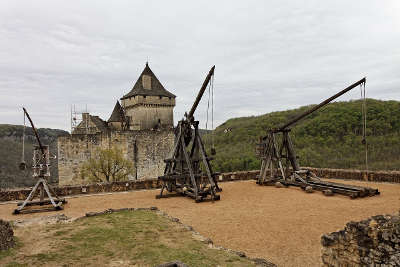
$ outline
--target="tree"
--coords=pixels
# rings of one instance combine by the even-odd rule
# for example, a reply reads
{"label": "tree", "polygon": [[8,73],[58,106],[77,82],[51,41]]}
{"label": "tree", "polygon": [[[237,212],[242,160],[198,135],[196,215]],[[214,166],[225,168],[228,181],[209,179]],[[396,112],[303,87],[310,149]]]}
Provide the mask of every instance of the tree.
{"label": "tree", "polygon": [[92,157],[84,163],[81,167],[81,176],[83,180],[88,180],[96,182],[105,182],[120,181],[127,180],[128,176],[133,173],[133,163],[127,159],[123,155],[122,150],[114,147],[107,149],[97,149]]}

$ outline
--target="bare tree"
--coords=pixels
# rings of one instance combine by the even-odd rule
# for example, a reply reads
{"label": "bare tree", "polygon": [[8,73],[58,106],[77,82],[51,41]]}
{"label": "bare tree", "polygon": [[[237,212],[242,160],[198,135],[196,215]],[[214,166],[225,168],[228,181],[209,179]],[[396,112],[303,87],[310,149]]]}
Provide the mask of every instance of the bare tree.
{"label": "bare tree", "polygon": [[81,166],[81,178],[84,180],[88,180],[96,182],[105,182],[120,181],[127,180],[128,176],[133,173],[133,163],[127,159],[123,155],[122,150],[115,147],[108,149],[97,149],[94,155]]}

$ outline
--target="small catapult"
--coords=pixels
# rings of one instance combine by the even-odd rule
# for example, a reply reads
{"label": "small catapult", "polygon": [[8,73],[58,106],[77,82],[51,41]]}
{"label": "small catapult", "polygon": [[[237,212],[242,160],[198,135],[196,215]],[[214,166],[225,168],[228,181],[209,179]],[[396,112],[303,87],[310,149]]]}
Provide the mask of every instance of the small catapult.
{"label": "small catapult", "polygon": [[[64,199],[60,199],[48,183],[47,180],[50,176],[50,154],[48,145],[42,145],[36,129],[28,113],[25,108],[23,108],[24,114],[24,123],[23,146],[23,153],[22,160],[19,166],[21,170],[26,170],[26,164],[24,160],[25,115],[27,117],[31,125],[38,144],[34,146],[33,157],[33,167],[32,165],[33,172],[32,177],[38,180],[25,201],[17,203],[18,208],[14,210],[13,214],[19,214],[23,212],[35,212],[42,211],[61,210],[63,209],[62,205],[68,202]],[[25,209],[29,206],[41,206],[41,209]],[[39,193],[39,200],[34,201],[33,199]],[[45,200],[45,192],[48,198]]]}
{"label": "small catapult", "polygon": [[[213,66],[209,72],[201,88],[189,113],[185,113],[185,118],[180,121],[175,131],[175,140],[171,158],[164,160],[166,164],[163,176],[159,176],[158,178],[162,185],[160,194],[156,196],[157,199],[172,196],[170,195],[163,195],[164,190],[193,198],[196,202],[200,202],[210,196],[212,201],[221,199],[217,192],[223,191],[219,187],[216,179],[217,173],[213,172],[210,162],[212,158],[208,157],[198,129],[199,121],[194,120],[194,113],[214,73],[215,66]],[[212,150],[212,155],[216,152]]]}
{"label": "small catapult", "polygon": [[[297,186],[308,192],[315,190],[321,191],[326,195],[332,195],[335,193],[345,195],[354,198],[378,195],[380,192],[376,189],[365,187],[323,181],[309,170],[302,170],[299,165],[292,141],[289,134],[291,130],[289,127],[352,89],[358,86],[364,85],[364,102],[365,100],[365,87],[366,79],[364,78],[353,84],[305,112],[296,117],[281,127],[276,129],[270,129],[267,136],[261,138],[258,147],[258,153],[261,159],[261,169],[258,177],[257,184],[262,185]],[[363,121],[363,144],[366,145],[365,136],[365,115]],[[282,140],[280,146],[278,144],[278,139]],[[363,114],[365,111],[365,101],[363,107]],[[269,170],[269,177],[266,175]]]}

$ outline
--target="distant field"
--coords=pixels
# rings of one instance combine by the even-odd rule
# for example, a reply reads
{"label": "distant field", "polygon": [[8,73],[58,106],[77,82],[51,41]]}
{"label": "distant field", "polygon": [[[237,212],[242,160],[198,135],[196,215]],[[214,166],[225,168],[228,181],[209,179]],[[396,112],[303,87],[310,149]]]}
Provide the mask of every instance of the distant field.
{"label": "distant field", "polygon": [[252,262],[221,250],[209,249],[206,244],[193,239],[190,232],[181,226],[171,222],[167,219],[149,211],[124,211],[115,213],[86,218],[70,223],[59,223],[50,225],[18,227],[15,231],[18,238],[18,247],[6,252],[0,252],[0,266],[121,266],[153,266],[163,263],[179,260],[191,266],[255,266]]}

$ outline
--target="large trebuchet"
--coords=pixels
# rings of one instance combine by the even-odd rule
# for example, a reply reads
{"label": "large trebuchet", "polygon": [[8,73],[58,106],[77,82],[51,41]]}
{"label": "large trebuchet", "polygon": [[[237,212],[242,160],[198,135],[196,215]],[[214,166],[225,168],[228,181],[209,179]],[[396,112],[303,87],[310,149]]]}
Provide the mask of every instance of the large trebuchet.
{"label": "large trebuchet", "polygon": [[299,165],[292,141],[290,137],[290,127],[294,124],[347,92],[360,85],[365,85],[366,79],[364,78],[351,85],[307,111],[301,114],[279,128],[269,130],[267,135],[261,138],[258,148],[258,152],[261,159],[261,168],[257,183],[260,185],[273,185],[277,183],[284,186],[296,186],[300,187],[308,192],[315,190],[323,191],[327,195],[331,195],[335,193],[347,195],[353,198],[369,196],[380,194],[378,190],[370,188],[323,181],[313,173],[308,170],[302,170]]}
{"label": "large trebuchet", "polygon": [[188,196],[199,202],[209,197],[213,200],[219,200],[220,196],[216,193],[221,191],[218,185],[216,177],[217,174],[213,172],[210,162],[213,159],[207,155],[205,148],[198,129],[199,122],[194,120],[194,113],[214,73],[215,66],[213,66],[207,76],[189,113],[185,113],[185,118],[180,121],[175,131],[175,142],[171,158],[165,160],[166,165],[163,177],[159,175],[159,180],[162,184],[161,192],[155,198],[167,197],[171,195],[164,195],[164,190],[180,195]]}

